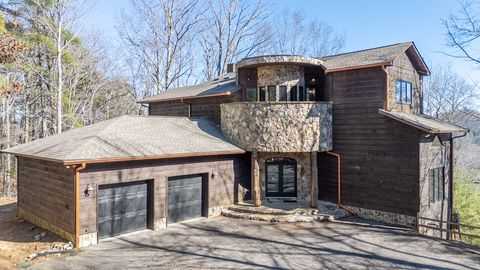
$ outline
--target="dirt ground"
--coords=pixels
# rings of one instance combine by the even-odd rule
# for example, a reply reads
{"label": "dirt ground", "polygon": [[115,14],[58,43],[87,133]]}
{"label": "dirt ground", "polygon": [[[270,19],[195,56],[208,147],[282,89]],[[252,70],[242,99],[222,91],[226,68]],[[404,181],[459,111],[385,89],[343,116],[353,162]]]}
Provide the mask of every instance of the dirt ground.
{"label": "dirt ground", "polygon": [[[32,260],[33,255],[46,251],[52,250],[55,244],[56,246],[68,244],[63,239],[28,222],[16,217],[16,199],[12,199],[0,198],[0,270],[7,269],[13,269],[22,268],[45,260],[47,257],[37,257]],[[35,241],[35,237],[40,237],[40,240]]]}

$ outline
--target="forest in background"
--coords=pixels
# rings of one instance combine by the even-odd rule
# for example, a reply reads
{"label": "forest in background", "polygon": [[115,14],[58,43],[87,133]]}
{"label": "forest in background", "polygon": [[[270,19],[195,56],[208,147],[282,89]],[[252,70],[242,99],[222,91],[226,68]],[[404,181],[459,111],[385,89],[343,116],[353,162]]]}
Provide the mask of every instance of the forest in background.
{"label": "forest in background", "polygon": [[[302,10],[271,10],[269,0],[205,0],[132,0],[128,9],[120,14],[117,28],[121,41],[115,43],[97,32],[86,32],[81,20],[93,5],[89,0],[0,0],[0,148],[5,148],[126,114],[144,114],[144,108],[135,101],[176,87],[203,82],[226,72],[227,64],[246,57],[262,54],[299,54],[318,57],[342,52],[347,38],[328,23],[303,16]],[[480,207],[479,195],[480,177],[480,145],[479,82],[468,80],[450,70],[451,65],[447,62],[431,67],[432,75],[424,79],[424,109],[425,113],[471,129],[466,138],[457,140],[456,151],[458,210],[465,217],[462,221],[479,225]],[[479,5],[473,2],[465,1],[457,12],[444,19],[446,42],[456,53],[449,56],[464,59],[480,66],[480,58],[477,50],[480,25]],[[2,153],[0,161],[0,193],[4,196],[15,196],[15,159]]]}

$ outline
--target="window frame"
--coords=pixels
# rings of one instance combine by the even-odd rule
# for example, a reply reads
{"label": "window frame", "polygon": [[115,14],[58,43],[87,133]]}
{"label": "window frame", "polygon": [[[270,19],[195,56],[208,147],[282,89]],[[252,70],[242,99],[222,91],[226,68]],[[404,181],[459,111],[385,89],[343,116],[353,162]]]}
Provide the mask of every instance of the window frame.
{"label": "window frame", "polygon": [[410,104],[410,106],[413,102],[413,86],[412,82],[400,79],[397,79],[395,84],[396,88],[396,102],[399,104]]}
{"label": "window frame", "polygon": [[[276,102],[277,100],[277,86],[275,85],[268,85],[267,88],[267,98],[268,102]],[[273,92],[275,96],[274,95],[274,99],[272,99],[272,95],[270,94]],[[272,90],[274,91],[271,91]]]}

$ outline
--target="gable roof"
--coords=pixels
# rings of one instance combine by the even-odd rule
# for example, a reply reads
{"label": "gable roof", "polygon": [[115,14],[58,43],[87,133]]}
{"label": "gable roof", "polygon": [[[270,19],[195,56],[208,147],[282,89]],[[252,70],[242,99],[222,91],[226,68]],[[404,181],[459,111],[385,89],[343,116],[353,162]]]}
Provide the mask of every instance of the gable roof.
{"label": "gable roof", "polygon": [[81,128],[73,129],[69,131],[10,148],[2,151],[6,153],[60,162],[66,164],[93,163],[132,160],[177,157],[217,155],[245,153],[244,151],[232,143],[225,137],[217,126],[205,119],[191,119],[184,117],[138,116],[122,116]]}
{"label": "gable roof", "polygon": [[424,75],[428,75],[430,72],[422,57],[420,55],[413,42],[404,42],[380,47],[346,53],[323,57],[321,59],[328,72],[332,72],[346,69],[385,65],[391,65],[396,58],[405,52],[409,56],[412,62],[420,74]]}
{"label": "gable roof", "polygon": [[184,98],[188,98],[205,97],[214,96],[229,95],[234,92],[240,89],[240,87],[236,86],[236,77],[234,73],[226,73],[209,81],[197,85],[174,88],[154,96],[148,97],[139,102],[142,103],[148,103],[171,100],[176,100]]}
{"label": "gable roof", "polygon": [[441,120],[427,115],[423,115],[400,112],[386,111],[382,109],[379,109],[379,113],[388,117],[395,120],[411,126],[421,130],[427,133],[436,134],[441,134],[459,132],[468,132],[469,130],[465,128],[451,124],[447,122]]}

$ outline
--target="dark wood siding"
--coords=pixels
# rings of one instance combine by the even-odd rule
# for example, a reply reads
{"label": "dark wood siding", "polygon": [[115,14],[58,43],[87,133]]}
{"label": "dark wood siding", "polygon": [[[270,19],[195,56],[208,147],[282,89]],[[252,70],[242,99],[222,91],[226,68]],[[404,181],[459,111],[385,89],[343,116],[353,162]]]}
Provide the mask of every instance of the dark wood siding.
{"label": "dark wood siding", "polygon": [[[447,221],[450,174],[450,134],[438,135],[441,145],[434,143],[435,137],[434,135],[426,136],[422,136],[420,143],[420,210],[419,208],[420,216],[440,220]],[[444,167],[443,173],[444,175],[444,199],[436,202],[431,202],[429,196],[429,169]],[[440,236],[439,232],[429,232],[436,236]],[[446,230],[446,223],[442,227]],[[440,227],[440,223],[435,224]]]}
{"label": "dark wood siding", "polygon": [[174,101],[169,101],[154,103],[150,103],[149,106],[149,115],[166,116],[183,116],[188,117],[189,112],[188,111],[189,109],[187,104],[183,103],[178,100]]}
{"label": "dark wood siding", "polygon": [[185,103],[191,104],[190,111],[191,117],[204,117],[213,122],[220,125],[220,104],[234,102],[238,98],[234,95],[230,96],[225,96],[204,98],[192,99],[185,100],[184,103],[177,101],[171,101],[151,103],[149,105],[149,115],[166,116],[182,116],[189,117],[189,106]]}
{"label": "dark wood siding", "polygon": [[[341,155],[342,193],[343,203],[358,207],[414,216],[418,210],[418,145],[420,132],[415,129],[379,114],[378,109],[385,107],[386,85],[386,79],[385,74],[381,68],[370,68],[332,73],[327,75],[327,88],[333,99],[333,150]],[[319,195],[321,199],[336,201],[337,182],[336,172],[336,163],[334,158],[320,153],[318,161],[319,165]]]}
{"label": "dark wood siding", "polygon": [[49,161],[20,157],[18,159],[18,172],[19,176],[18,183],[18,207],[43,220],[69,233],[73,234],[75,229],[74,178],[74,174],[73,170],[66,169],[62,164]]}
{"label": "dark wood siding", "polygon": [[[392,66],[387,67],[389,75],[389,110],[399,111],[406,112],[415,113],[419,113],[423,112],[422,107],[422,78],[416,70],[407,54],[403,53],[395,59]],[[412,104],[407,104],[397,103],[396,96],[396,80],[403,80],[412,83]]]}
{"label": "dark wood siding", "polygon": [[[250,160],[248,155],[232,155],[229,156],[185,158],[143,161],[96,164],[89,164],[81,173],[81,190],[85,190],[88,184],[93,184],[98,191],[98,185],[145,180],[151,180],[153,192],[153,220],[166,217],[167,212],[166,205],[167,177],[196,174],[208,174],[208,208],[229,205],[241,200],[248,195],[250,187]],[[81,196],[80,217],[81,234],[96,232],[97,214],[96,192],[92,197]],[[212,178],[213,171],[217,172],[216,177]]]}

